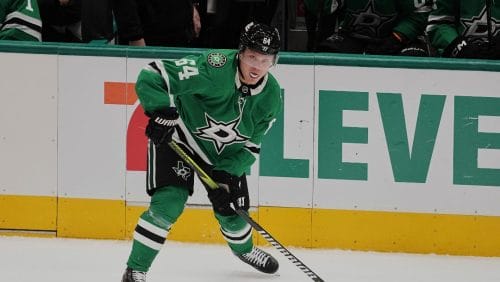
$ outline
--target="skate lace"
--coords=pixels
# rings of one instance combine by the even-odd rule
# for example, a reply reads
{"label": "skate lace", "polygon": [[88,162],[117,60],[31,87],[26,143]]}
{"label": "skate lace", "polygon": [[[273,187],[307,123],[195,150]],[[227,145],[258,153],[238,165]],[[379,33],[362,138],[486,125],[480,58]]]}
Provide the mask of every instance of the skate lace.
{"label": "skate lace", "polygon": [[244,254],[243,255],[250,263],[264,267],[266,264],[269,258],[269,256],[265,253],[259,249],[255,248],[250,253]]}
{"label": "skate lace", "polygon": [[132,277],[134,282],[146,282],[146,274],[145,272],[137,271],[132,271]]}

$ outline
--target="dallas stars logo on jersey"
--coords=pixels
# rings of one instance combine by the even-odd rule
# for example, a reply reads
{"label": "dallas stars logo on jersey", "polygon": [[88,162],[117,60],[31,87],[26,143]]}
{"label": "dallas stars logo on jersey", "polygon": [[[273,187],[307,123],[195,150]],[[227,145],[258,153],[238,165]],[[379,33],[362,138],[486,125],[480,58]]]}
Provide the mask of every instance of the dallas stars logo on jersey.
{"label": "dallas stars logo on jersey", "polygon": [[220,53],[209,53],[207,57],[207,61],[209,64],[210,65],[217,68],[224,66],[227,61],[227,57],[224,54]]}
{"label": "dallas stars logo on jersey", "polygon": [[240,117],[234,120],[227,123],[216,121],[205,112],[206,126],[197,128],[197,132],[194,132],[195,135],[202,139],[206,140],[211,141],[214,145],[218,154],[220,154],[226,146],[235,143],[242,143],[247,141],[250,137],[242,135],[238,130],[237,127],[240,121]]}

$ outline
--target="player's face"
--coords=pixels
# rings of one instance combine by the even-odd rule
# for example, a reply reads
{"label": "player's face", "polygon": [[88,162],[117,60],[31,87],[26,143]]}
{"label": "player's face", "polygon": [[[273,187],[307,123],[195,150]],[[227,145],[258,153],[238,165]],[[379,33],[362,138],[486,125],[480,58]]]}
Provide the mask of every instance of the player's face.
{"label": "player's face", "polygon": [[274,65],[275,59],[275,55],[271,55],[263,54],[250,49],[246,49],[239,54],[240,66],[240,77],[243,83],[247,84],[252,85],[256,84],[262,77],[266,75],[270,68]]}

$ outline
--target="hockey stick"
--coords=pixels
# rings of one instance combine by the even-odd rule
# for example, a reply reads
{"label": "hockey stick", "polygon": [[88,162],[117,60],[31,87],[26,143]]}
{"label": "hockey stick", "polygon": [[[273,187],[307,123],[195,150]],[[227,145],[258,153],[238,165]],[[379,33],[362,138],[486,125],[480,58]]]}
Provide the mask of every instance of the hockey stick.
{"label": "hockey stick", "polygon": [[[240,216],[258,232],[267,241],[278,250],[296,266],[309,277],[314,281],[319,282],[324,282],[324,280],[308,267],[300,260],[289,251],[270,234],[262,227],[249,216],[245,211],[236,208],[235,212]],[[195,170],[199,177],[206,185],[212,189],[219,189],[219,185],[173,140],[167,143],[191,168]]]}

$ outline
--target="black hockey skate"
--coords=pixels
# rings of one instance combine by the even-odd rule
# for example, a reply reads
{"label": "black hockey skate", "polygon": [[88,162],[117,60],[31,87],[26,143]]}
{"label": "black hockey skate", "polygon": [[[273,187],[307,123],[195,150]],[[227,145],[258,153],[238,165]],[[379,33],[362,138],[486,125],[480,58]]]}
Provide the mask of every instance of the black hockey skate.
{"label": "black hockey skate", "polygon": [[127,267],[127,268],[122,278],[122,282],[146,282],[146,272],[139,271],[133,270],[132,269]]}
{"label": "black hockey skate", "polygon": [[270,274],[274,273],[279,269],[279,264],[277,260],[271,255],[258,248],[253,247],[252,251],[248,253],[242,254],[234,254],[241,260],[250,265],[256,269],[262,272]]}

